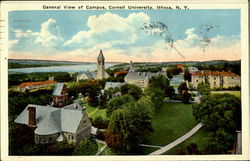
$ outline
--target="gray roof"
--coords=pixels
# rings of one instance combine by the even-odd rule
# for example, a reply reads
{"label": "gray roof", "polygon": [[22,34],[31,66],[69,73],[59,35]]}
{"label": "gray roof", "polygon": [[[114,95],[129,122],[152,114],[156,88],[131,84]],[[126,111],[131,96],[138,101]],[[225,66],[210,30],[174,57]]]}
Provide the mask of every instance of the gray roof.
{"label": "gray roof", "polygon": [[60,96],[62,92],[64,85],[64,83],[57,83],[53,91],[53,94],[51,95],[56,96]]}
{"label": "gray roof", "polygon": [[161,75],[162,75],[166,76],[165,72],[151,73],[153,72],[141,72],[129,71],[127,75],[126,75],[124,79],[127,80],[137,80],[141,79],[139,80],[149,79],[154,76]]}
{"label": "gray roof", "polygon": [[[62,108],[56,108],[48,106],[44,106],[29,104],[15,120],[16,123],[24,124],[28,125],[28,118],[29,114],[28,107],[36,107],[36,123],[37,127],[34,132],[37,134],[42,135],[47,135],[52,134],[63,131],[63,132],[76,133],[78,127],[80,122],[83,117],[88,117],[86,113],[81,110],[78,110],[82,107],[78,104],[74,104],[66,106]],[[77,109],[71,107],[78,107]]]}
{"label": "gray roof", "polygon": [[105,89],[114,88],[119,87],[119,88],[123,85],[127,83],[123,82],[124,83],[121,82],[106,82],[104,90]]}
{"label": "gray roof", "polygon": [[97,59],[100,60],[104,60],[104,58],[102,50],[101,49],[99,55]]}
{"label": "gray roof", "polygon": [[85,75],[89,78],[91,78],[95,79],[97,76],[97,72],[81,72],[76,76],[79,77],[84,74]]}

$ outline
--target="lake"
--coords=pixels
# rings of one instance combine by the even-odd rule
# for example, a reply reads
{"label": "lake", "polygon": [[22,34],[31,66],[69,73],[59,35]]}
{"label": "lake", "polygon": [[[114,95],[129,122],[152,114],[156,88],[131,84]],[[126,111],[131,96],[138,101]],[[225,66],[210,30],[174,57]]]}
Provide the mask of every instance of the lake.
{"label": "lake", "polygon": [[[75,65],[57,66],[41,67],[23,68],[12,69],[8,69],[8,72],[13,73],[25,73],[42,72],[78,72],[89,71],[93,71],[97,70],[97,63],[90,63],[92,64]],[[105,67],[107,70],[107,68],[120,63],[105,63]]]}

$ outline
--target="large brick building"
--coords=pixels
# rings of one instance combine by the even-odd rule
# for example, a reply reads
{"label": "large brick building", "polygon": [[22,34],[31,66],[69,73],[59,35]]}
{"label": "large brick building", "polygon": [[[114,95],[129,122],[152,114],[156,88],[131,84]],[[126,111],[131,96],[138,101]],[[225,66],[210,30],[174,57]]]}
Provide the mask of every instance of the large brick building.
{"label": "large brick building", "polygon": [[210,88],[215,88],[222,87],[226,88],[231,87],[240,86],[241,83],[240,78],[237,74],[230,72],[210,71],[208,70],[205,70],[201,71],[193,72],[192,75],[191,83],[195,89],[196,89],[199,83],[205,83],[210,85]]}

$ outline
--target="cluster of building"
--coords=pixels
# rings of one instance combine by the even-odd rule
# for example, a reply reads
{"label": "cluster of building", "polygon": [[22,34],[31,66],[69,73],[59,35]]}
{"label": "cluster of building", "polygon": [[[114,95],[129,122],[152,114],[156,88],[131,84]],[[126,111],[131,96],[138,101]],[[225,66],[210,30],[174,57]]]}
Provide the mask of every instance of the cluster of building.
{"label": "cluster of building", "polygon": [[53,94],[53,100],[52,105],[44,106],[32,104],[27,105],[27,106],[22,112],[14,121],[17,123],[26,125],[30,127],[34,130],[35,138],[35,143],[50,143],[58,141],[66,141],[70,142],[77,143],[82,140],[90,138],[91,132],[91,122],[87,114],[86,109],[77,103],[71,104],[66,106],[66,102],[68,99],[68,95],[67,90],[64,83],[57,83],[54,89]]}
{"label": "cluster of building", "polygon": [[[52,94],[53,96],[53,100],[51,105],[43,106],[39,105],[29,104],[15,120],[16,123],[27,125],[34,129],[36,143],[47,143],[66,140],[70,142],[76,143],[81,140],[89,138],[91,134],[91,122],[88,116],[85,108],[76,103],[65,106],[68,99],[68,94],[67,89],[64,83],[57,83]],[[195,89],[199,83],[205,83],[209,84],[211,88],[222,87],[231,87],[240,86],[240,76],[230,72],[208,71],[200,71],[195,67],[189,67],[192,76],[191,83]],[[126,74],[123,83],[117,82],[107,82],[105,86],[104,90],[111,88],[119,88],[125,84],[135,84],[143,89],[148,86],[150,79],[154,76],[162,75],[168,78],[166,74],[166,67],[161,71],[156,73],[148,72],[141,72],[134,68],[131,60],[130,64],[129,71],[125,71],[117,72],[115,76],[122,74]],[[77,75],[77,81],[85,79],[103,79],[109,77],[105,70],[105,59],[101,50],[97,59],[97,72],[82,72]],[[23,83],[17,87],[22,91],[53,85],[57,82],[53,81],[46,81],[44,82]],[[182,68],[184,67],[179,65],[178,67]],[[117,95],[121,95],[121,93],[116,93]]]}

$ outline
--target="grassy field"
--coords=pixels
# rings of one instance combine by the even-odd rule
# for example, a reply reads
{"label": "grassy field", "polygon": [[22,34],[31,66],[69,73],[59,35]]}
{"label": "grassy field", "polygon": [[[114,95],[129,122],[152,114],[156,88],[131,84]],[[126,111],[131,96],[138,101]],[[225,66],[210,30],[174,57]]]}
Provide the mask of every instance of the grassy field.
{"label": "grassy field", "polygon": [[106,114],[106,109],[100,109],[96,107],[93,107],[89,105],[86,103],[82,103],[81,105],[85,107],[86,107],[87,112],[89,117],[93,119],[99,116],[100,116],[104,119],[107,119]]}
{"label": "grassy field", "polygon": [[211,91],[211,94],[221,94],[226,93],[234,95],[239,98],[241,98],[241,91]]}
{"label": "grassy field", "polygon": [[[153,127],[155,131],[153,133],[145,144],[153,145],[157,145],[164,146],[172,142],[180,137],[185,134],[198,124],[198,123],[195,119],[192,114],[192,104],[174,103],[164,103],[163,107],[158,111],[156,113],[154,117],[153,123]],[[187,140],[192,139],[191,142],[197,142],[198,146],[203,143],[202,142],[202,138],[203,138],[205,134],[203,131],[199,131],[198,133]],[[147,154],[158,149],[154,148],[145,148],[145,154]],[[168,153],[169,154],[173,154],[174,150],[173,150]],[[189,142],[185,143],[183,146]]]}

